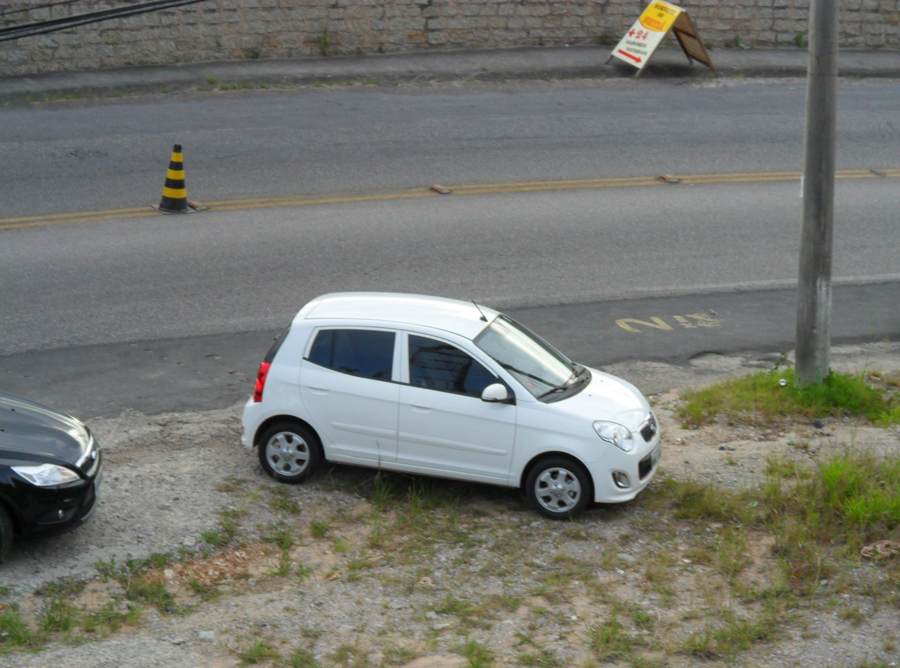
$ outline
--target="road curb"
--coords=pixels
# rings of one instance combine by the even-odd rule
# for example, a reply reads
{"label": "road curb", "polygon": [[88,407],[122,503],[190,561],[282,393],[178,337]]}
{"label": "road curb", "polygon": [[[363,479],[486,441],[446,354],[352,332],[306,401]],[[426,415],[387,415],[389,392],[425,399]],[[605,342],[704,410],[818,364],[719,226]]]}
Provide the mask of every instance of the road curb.
{"label": "road curb", "polygon": [[[0,102],[12,103],[95,97],[272,87],[353,84],[391,85],[440,81],[490,81],[582,78],[587,79],[632,79],[634,69],[616,63],[606,64],[609,46],[526,48],[485,51],[454,51],[357,57],[353,56],[310,58],[286,60],[221,61],[168,66],[139,67],[0,78]],[[711,55],[723,79],[734,77],[792,78],[806,76],[807,55],[804,49],[751,50],[717,49]],[[846,51],[841,54],[840,77],[900,78],[900,51]],[[714,80],[712,73],[704,67],[689,65],[679,49],[665,48],[659,50],[642,76],[642,80]]]}

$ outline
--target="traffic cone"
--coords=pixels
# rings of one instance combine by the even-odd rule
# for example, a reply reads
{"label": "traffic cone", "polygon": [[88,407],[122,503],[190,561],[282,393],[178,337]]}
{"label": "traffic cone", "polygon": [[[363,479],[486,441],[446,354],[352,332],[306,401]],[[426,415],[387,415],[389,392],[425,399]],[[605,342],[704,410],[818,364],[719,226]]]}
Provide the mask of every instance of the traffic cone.
{"label": "traffic cone", "polygon": [[183,167],[182,146],[177,144],[174,146],[159,206],[155,208],[163,213],[187,213],[193,210],[188,204]]}

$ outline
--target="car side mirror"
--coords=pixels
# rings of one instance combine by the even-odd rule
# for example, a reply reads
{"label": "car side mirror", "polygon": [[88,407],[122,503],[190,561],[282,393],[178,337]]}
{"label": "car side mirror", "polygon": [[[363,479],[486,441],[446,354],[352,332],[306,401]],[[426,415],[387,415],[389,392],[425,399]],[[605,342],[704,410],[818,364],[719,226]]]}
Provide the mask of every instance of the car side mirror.
{"label": "car side mirror", "polygon": [[482,401],[493,403],[514,403],[514,398],[511,397],[506,386],[501,383],[494,383],[485,388],[481,396]]}

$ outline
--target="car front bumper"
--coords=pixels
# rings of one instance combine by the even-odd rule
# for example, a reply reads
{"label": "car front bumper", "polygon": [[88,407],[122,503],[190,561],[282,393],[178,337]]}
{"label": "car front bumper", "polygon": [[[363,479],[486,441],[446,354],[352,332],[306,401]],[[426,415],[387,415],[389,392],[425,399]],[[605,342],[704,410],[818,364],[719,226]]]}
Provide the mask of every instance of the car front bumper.
{"label": "car front bumper", "polygon": [[75,484],[49,488],[29,487],[20,489],[20,493],[16,495],[17,514],[22,532],[31,535],[66,530],[80,525],[92,516],[98,504],[102,477],[102,468],[98,457],[98,463],[92,468],[91,475],[88,479]]}
{"label": "car front bumper", "polygon": [[631,500],[650,484],[655,475],[662,455],[661,435],[657,432],[651,442],[629,454],[611,447],[608,455],[588,465],[594,484],[594,501],[600,503],[618,503]]}

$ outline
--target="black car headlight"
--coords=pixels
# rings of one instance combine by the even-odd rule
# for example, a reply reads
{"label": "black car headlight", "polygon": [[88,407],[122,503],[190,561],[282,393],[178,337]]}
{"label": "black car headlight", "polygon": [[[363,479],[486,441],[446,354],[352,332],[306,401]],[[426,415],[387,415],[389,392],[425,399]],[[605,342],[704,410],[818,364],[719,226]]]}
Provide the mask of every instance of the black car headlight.
{"label": "black car headlight", "polygon": [[46,487],[60,485],[81,480],[81,478],[73,471],[65,467],[53,464],[47,463],[35,466],[30,465],[24,466],[11,466],[12,470],[27,481],[32,484],[39,487]]}

